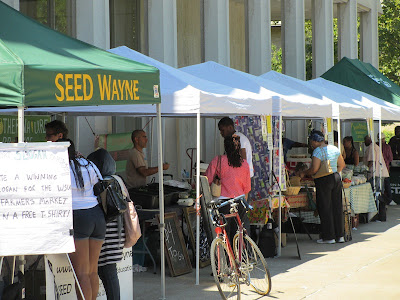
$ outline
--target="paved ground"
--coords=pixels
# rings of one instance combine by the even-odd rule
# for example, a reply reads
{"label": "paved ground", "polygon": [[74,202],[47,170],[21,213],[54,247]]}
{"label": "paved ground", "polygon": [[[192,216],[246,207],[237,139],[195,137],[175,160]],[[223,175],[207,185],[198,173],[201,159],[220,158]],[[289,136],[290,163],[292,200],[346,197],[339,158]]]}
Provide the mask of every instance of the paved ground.
{"label": "paved ground", "polygon": [[[324,245],[316,244],[317,235],[312,235],[313,241],[309,240],[308,236],[304,234],[298,235],[302,260],[298,259],[294,235],[289,235],[287,245],[282,251],[282,256],[278,258],[267,259],[272,277],[272,290],[269,296],[262,297],[245,288],[242,299],[361,299],[400,299],[400,205],[388,207],[387,222],[375,222],[359,225],[358,230],[353,231],[353,241],[342,244]],[[166,276],[166,299],[221,299],[211,275],[211,267],[200,269],[200,285],[195,285],[195,270],[189,274],[173,278],[169,276],[168,269]],[[143,273],[134,273],[134,300],[160,299],[160,275],[148,271]]]}

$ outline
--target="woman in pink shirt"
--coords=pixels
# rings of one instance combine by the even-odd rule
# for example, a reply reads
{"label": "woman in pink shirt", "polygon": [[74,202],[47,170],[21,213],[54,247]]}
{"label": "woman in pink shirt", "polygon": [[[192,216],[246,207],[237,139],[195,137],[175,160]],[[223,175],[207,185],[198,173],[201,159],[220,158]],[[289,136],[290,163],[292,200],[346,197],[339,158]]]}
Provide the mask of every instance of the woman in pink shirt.
{"label": "woman in pink shirt", "polygon": [[[241,145],[240,144],[240,136],[234,135],[225,137],[224,144],[225,154],[220,156],[220,165],[218,165],[219,156],[216,156],[209,165],[205,173],[208,179],[210,186],[216,174],[219,178],[221,183],[221,194],[220,199],[226,199],[233,198],[238,196],[245,195],[246,199],[248,194],[251,189],[251,185],[250,170],[247,161],[242,158],[240,154]],[[236,231],[236,226],[235,222],[232,218],[228,219],[227,230],[228,235],[233,239],[233,235]],[[239,213],[246,229],[250,232],[248,219],[242,204],[239,207]],[[224,214],[229,214],[229,206],[226,206],[219,210]],[[231,235],[230,232],[234,233]]]}

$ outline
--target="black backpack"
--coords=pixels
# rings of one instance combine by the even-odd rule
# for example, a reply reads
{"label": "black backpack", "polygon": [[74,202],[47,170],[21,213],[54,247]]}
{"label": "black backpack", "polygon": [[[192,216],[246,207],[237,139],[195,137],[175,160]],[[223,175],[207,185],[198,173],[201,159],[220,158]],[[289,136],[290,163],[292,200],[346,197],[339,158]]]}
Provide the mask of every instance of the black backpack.
{"label": "black backpack", "polygon": [[112,176],[107,176],[103,179],[98,181],[94,187],[93,190],[98,199],[99,203],[103,210],[105,217],[107,223],[117,219],[117,217],[121,215],[127,210],[129,201],[127,188],[123,182],[122,178],[117,175],[110,175]]}

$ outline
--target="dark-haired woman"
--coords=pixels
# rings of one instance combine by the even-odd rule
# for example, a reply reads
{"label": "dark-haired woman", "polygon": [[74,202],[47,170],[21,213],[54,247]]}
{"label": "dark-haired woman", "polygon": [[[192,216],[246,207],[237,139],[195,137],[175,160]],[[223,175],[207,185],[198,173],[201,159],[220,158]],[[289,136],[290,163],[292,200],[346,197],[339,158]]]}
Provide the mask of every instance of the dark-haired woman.
{"label": "dark-haired woman", "polygon": [[345,161],[346,165],[351,165],[358,166],[359,162],[359,154],[357,150],[355,149],[353,140],[352,136],[346,136],[343,140],[343,144],[346,154],[346,156]]}
{"label": "dark-haired woman", "polygon": [[[221,183],[221,194],[220,199],[227,199],[245,195],[246,199],[251,187],[250,170],[247,161],[242,158],[240,154],[241,145],[239,136],[235,135],[225,137],[224,144],[225,154],[220,157],[220,167],[218,164],[219,156],[216,156],[211,162],[205,173],[208,179],[210,186],[213,181],[216,171]],[[229,232],[236,233],[236,222],[230,217],[226,228],[231,240],[233,237]],[[239,205],[239,213],[246,229],[249,230],[249,223],[244,209],[242,205]],[[229,206],[225,206],[220,211],[224,213],[229,213]]]}
{"label": "dark-haired woman", "polygon": [[[125,232],[122,218],[118,218],[118,219],[107,223],[105,238],[105,241],[101,249],[98,266],[98,272],[99,276],[102,281],[107,296],[107,300],[120,300],[120,287],[117,270],[117,262],[121,261],[123,257],[123,251],[125,239]],[[107,150],[100,148],[88,155],[88,159],[96,165],[100,171],[101,175],[105,178],[116,174],[116,165],[115,161]]]}
{"label": "dark-haired woman", "polygon": [[[106,224],[103,211],[98,204],[97,198],[93,192],[93,187],[98,181],[98,177],[99,171],[95,165],[90,163],[84,157],[77,157],[74,144],[70,139],[61,139],[56,142],[70,142],[71,144],[68,149],[71,179],[73,218],[75,252],[69,254],[73,266],[75,271],[84,296],[86,300],[95,300],[99,289],[98,263],[101,247],[104,241],[106,229]],[[78,299],[82,299],[79,291],[77,288],[77,295]]]}
{"label": "dark-haired woman", "polygon": [[316,202],[321,224],[321,239],[317,240],[317,243],[329,244],[333,244],[337,242],[344,242],[343,204],[342,203],[342,184],[339,172],[344,168],[345,164],[342,156],[338,148],[332,145],[326,145],[323,133],[319,131],[313,130],[309,138],[311,145],[314,149],[312,156],[312,162],[309,169],[300,173],[301,177],[315,175],[320,168],[323,161],[330,160],[330,165],[334,173],[332,174],[314,179],[316,190]]}

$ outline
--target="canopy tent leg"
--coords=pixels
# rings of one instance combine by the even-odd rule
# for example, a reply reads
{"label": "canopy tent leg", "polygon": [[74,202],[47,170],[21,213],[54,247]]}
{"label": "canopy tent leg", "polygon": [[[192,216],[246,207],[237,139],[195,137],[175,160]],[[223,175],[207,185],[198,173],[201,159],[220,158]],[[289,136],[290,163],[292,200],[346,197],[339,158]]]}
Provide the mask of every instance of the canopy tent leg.
{"label": "canopy tent leg", "polygon": [[283,146],[282,143],[282,115],[280,112],[279,119],[279,153],[278,157],[279,161],[279,180],[278,185],[279,183],[279,205],[278,209],[279,219],[278,217],[279,222],[278,229],[279,227],[278,243],[277,256],[280,257],[281,255],[281,246],[282,240],[281,242],[282,224],[282,217],[281,213],[282,201],[282,190],[281,192],[282,186],[282,163],[281,165],[282,157]]}
{"label": "canopy tent leg", "polygon": [[[379,123],[378,127],[379,133],[379,146],[380,150],[379,155],[379,164],[380,166],[384,165],[381,163],[385,163],[382,156],[383,156],[382,150],[382,128],[381,119],[379,119]],[[381,193],[382,189],[382,167],[380,167],[379,171],[379,190]]]}
{"label": "canopy tent leg", "polygon": [[[197,132],[197,141],[196,148],[197,146],[196,157],[196,212],[199,212],[200,206],[199,202],[200,196],[200,114],[198,111],[197,116],[197,120],[196,124]],[[200,248],[200,214],[197,213],[196,220],[196,285],[199,285],[199,276]]]}
{"label": "canopy tent leg", "polygon": [[78,286],[79,291],[81,296],[83,300],[85,300],[85,298],[79,282],[73,266],[69,256],[67,252],[66,254],[67,258],[73,274],[74,280],[75,278],[76,286]]}
{"label": "canopy tent leg", "polygon": [[[23,143],[24,141],[24,108],[23,106],[19,106],[18,109],[18,141],[19,143]],[[24,268],[25,256],[23,255],[18,257],[21,263],[19,266],[20,271],[23,273],[24,273]]]}
{"label": "canopy tent leg", "polygon": [[157,104],[157,113],[158,135],[158,146],[159,144],[158,152],[159,188],[159,197],[160,219],[159,229],[160,231],[160,238],[161,272],[161,298],[162,300],[166,299],[165,286],[165,252],[164,243],[165,245],[164,236],[164,230],[165,226],[164,219],[164,200],[163,177],[163,160],[162,133],[161,110],[160,104]]}

